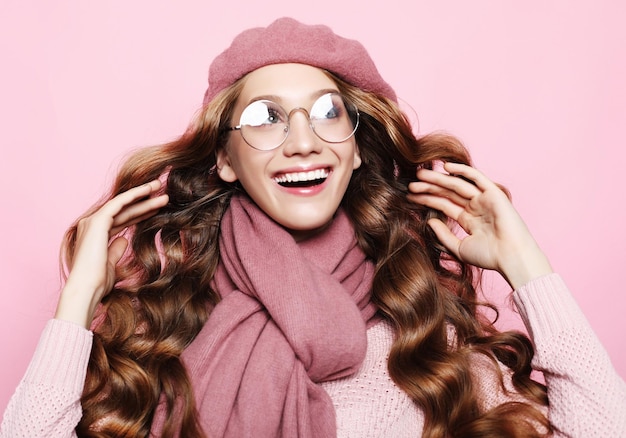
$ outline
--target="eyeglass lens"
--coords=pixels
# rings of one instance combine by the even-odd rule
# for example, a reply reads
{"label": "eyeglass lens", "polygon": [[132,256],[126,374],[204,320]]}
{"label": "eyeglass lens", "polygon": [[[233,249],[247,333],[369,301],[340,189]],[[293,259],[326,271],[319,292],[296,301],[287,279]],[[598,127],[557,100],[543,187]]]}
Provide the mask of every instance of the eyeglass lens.
{"label": "eyeglass lens", "polygon": [[[243,111],[240,120],[239,129],[245,141],[251,146],[260,150],[271,150],[281,145],[285,140],[289,132],[289,114],[277,103],[267,100],[259,100],[251,103]],[[318,98],[314,103],[308,113],[311,127],[315,134],[321,139],[330,143],[340,143],[351,137],[358,126],[358,112],[354,106],[345,103],[341,95],[334,93],[327,93]]]}

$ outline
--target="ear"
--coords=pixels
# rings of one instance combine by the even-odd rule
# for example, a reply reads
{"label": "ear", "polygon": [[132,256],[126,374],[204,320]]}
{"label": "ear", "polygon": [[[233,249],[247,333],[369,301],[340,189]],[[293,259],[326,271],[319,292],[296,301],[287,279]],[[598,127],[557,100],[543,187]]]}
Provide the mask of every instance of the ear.
{"label": "ear", "polygon": [[216,162],[217,172],[219,176],[223,181],[231,183],[238,180],[236,173],[231,163],[230,158],[225,148],[220,148],[216,153]]}
{"label": "ear", "polygon": [[359,168],[361,166],[362,162],[362,161],[359,148],[358,145],[355,144],[354,156],[353,165],[353,170],[355,170]]}

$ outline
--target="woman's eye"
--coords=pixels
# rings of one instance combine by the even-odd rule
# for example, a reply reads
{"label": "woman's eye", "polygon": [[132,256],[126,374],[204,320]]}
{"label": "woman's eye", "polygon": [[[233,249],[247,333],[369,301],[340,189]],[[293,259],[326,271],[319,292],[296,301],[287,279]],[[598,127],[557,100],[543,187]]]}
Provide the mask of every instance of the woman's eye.
{"label": "woman's eye", "polygon": [[280,115],[277,111],[270,109],[267,116],[266,123],[274,124],[275,123],[280,123],[281,121]]}
{"label": "woman's eye", "polygon": [[244,111],[241,117],[241,124],[251,126],[261,126],[282,123],[284,118],[280,109],[273,102],[265,101],[257,101],[249,105]]}
{"label": "woman's eye", "polygon": [[330,119],[331,118],[335,118],[340,116],[340,109],[336,107],[331,107],[326,113],[324,118]]}
{"label": "woman's eye", "polygon": [[316,101],[311,110],[311,118],[322,120],[340,118],[343,114],[343,104],[340,96],[333,94],[327,94],[322,96]]}

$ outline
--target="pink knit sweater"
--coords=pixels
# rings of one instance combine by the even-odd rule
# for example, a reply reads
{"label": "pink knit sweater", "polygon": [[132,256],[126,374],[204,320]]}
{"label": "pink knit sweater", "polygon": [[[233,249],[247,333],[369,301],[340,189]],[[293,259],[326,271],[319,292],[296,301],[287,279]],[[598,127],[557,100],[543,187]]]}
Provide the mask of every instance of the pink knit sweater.
{"label": "pink knit sweater", "polygon": [[[549,419],[559,437],[626,437],[626,384],[616,373],[609,359],[559,275],[553,274],[535,280],[514,292],[514,300],[536,346],[536,353],[533,366],[544,373],[550,402]],[[92,340],[92,332],[67,322],[53,319],[47,324],[28,370],[6,409],[0,431],[0,438],[68,437],[75,436],[74,429],[81,416],[80,396],[83,388]],[[354,376],[322,384],[335,404],[339,437],[420,437],[423,426],[423,414],[406,395],[394,385],[387,373],[386,359],[394,335],[388,324],[381,322],[368,330],[368,352],[361,369]],[[473,374],[480,392],[481,404],[485,409],[518,398],[514,393],[505,393],[497,382],[492,363],[477,354]]]}

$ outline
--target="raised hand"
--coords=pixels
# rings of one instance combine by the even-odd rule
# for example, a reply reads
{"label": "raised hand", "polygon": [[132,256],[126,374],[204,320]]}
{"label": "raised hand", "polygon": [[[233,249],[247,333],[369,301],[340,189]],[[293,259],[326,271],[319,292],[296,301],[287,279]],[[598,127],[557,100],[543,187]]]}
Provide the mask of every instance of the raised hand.
{"label": "raised hand", "polygon": [[115,280],[115,267],[123,255],[128,243],[124,237],[114,237],[126,228],[150,217],[168,202],[168,195],[153,196],[162,184],[157,180],[134,188],[115,196],[92,214],[80,220],[77,227],[76,244],[74,255],[67,280],[61,294],[57,308],[55,318],[71,321],[88,328],[91,324],[96,307],[104,295],[113,288]]}
{"label": "raised hand", "polygon": [[440,220],[432,219],[429,224],[441,242],[450,252],[463,261],[480,267],[499,271],[515,289],[536,277],[552,272],[549,262],[506,195],[497,185],[476,169],[466,165],[455,163],[444,163],[444,170],[450,174],[424,169],[420,169],[417,173],[418,181],[409,184],[409,200],[439,210],[459,224],[468,236],[457,236]]}

